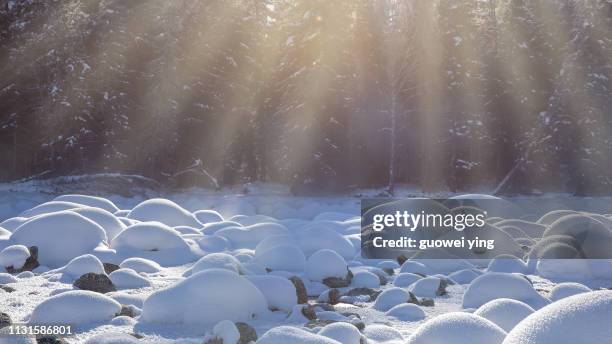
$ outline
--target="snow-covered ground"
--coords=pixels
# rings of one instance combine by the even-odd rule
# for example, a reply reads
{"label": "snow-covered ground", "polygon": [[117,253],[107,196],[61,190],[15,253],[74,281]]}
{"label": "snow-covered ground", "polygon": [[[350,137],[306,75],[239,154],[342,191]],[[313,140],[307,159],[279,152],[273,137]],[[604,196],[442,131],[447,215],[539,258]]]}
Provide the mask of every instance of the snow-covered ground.
{"label": "snow-covered ground", "polygon": [[[14,323],[72,323],[77,335],[64,339],[70,343],[245,343],[249,326],[256,331],[258,344],[361,343],[481,343],[486,344],[543,343],[606,343],[612,336],[612,291],[594,291],[612,287],[612,263],[606,260],[574,261],[547,261],[523,257],[491,261],[437,260],[408,260],[401,265],[394,260],[370,260],[360,257],[360,198],[353,195],[326,197],[290,197],[285,188],[276,186],[252,186],[246,195],[230,190],[219,192],[192,189],[179,193],[140,192],[138,196],[123,196],[92,191],[83,196],[60,196],[52,189],[29,183],[0,185],[0,270],[0,312],[6,313]],[[550,195],[545,209],[537,207],[539,198],[526,199],[532,205],[528,220],[495,223],[519,244],[534,247],[547,230],[573,235],[567,227],[594,220],[600,235],[612,235],[609,199],[563,199]],[[38,267],[31,270],[31,246],[36,246]],[[552,210],[571,208],[589,213],[548,213]],[[0,343],[24,343],[14,338],[0,337]],[[376,195],[377,190],[363,190],[359,195]],[[415,195],[412,190],[402,190],[398,196]]]}

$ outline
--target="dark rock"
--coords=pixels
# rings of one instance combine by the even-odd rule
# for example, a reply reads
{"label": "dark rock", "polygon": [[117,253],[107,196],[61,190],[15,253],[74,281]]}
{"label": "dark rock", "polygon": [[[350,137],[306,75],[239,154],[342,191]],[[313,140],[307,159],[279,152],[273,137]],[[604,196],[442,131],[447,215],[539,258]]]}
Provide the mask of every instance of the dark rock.
{"label": "dark rock", "polygon": [[100,293],[104,293],[116,291],[116,289],[112,282],[107,275],[103,274],[90,273],[86,273],[78,278],[73,284],[73,286],[79,289],[92,291]]}
{"label": "dark rock", "polygon": [[409,295],[410,299],[406,302],[409,303],[415,304],[417,305],[421,305],[421,304],[417,297],[411,292],[409,292]]}
{"label": "dark rock", "polygon": [[31,271],[35,269],[40,265],[37,259],[38,259],[38,248],[37,246],[33,246],[29,248],[30,254],[30,255],[26,260],[23,267],[19,269],[15,269],[11,266],[12,267],[6,267],[6,271],[10,273],[18,273],[26,271]]}
{"label": "dark rock", "polygon": [[0,289],[1,289],[8,293],[12,293],[12,292],[16,291],[16,289],[9,286],[4,285],[0,285]]}
{"label": "dark rock", "polygon": [[420,300],[420,305],[426,307],[434,307],[434,299],[424,298]]}
{"label": "dark rock", "polygon": [[119,269],[120,268],[118,265],[111,263],[103,263],[104,271],[105,269],[106,274],[109,274]]}
{"label": "dark rock", "polygon": [[306,318],[309,320],[316,320],[317,316],[316,317],[315,307],[313,306],[304,306],[301,311],[305,318]]}
{"label": "dark rock", "polygon": [[325,311],[335,311],[335,309],[333,306],[333,305],[325,303],[316,303],[311,306],[320,308]]}
{"label": "dark rock", "polygon": [[143,335],[141,335],[137,333],[129,333],[129,334],[137,339],[139,339],[143,338]]}
{"label": "dark rock", "polygon": [[323,284],[331,288],[341,288],[348,287],[351,283],[353,278],[353,274],[349,269],[345,278],[334,277],[330,277],[323,279]]}
{"label": "dark rock", "polygon": [[258,338],[257,335],[256,330],[251,326],[245,323],[241,322],[240,322],[235,323],[235,324],[240,334],[240,338],[238,342],[238,344],[247,344],[251,342],[256,342]]}
{"label": "dark rock", "polygon": [[445,295],[447,294],[446,287],[448,286],[448,282],[444,279],[440,279],[440,283],[437,290],[436,291],[436,295],[439,296]]}
{"label": "dark rock", "polygon": [[133,318],[137,316],[133,306],[129,305],[122,305],[122,307],[120,311],[116,316],[127,316]]}
{"label": "dark rock", "polygon": [[385,271],[388,275],[393,276],[395,272],[393,269],[389,268],[386,268],[382,270]]}
{"label": "dark rock", "polygon": [[338,321],[330,320],[315,320],[307,323],[305,326],[306,327],[311,329],[317,327],[323,327],[330,324],[335,323]]}
{"label": "dark rock", "polygon": [[405,255],[401,255],[396,258],[396,259],[400,266],[404,264],[408,259]]}
{"label": "dark rock", "polygon": [[205,341],[204,344],[224,344],[224,343],[222,338],[214,337],[215,338],[211,338]]}
{"label": "dark rock", "polygon": [[297,294],[298,304],[303,304],[307,303],[308,299],[307,291],[304,283],[300,278],[296,276],[293,276],[288,279],[294,284]]}
{"label": "dark rock", "polygon": [[67,344],[67,343],[64,339],[53,336],[45,336],[43,337],[39,337],[36,339],[37,343],[38,344]]}
{"label": "dark rock", "polygon": [[363,331],[364,330],[366,326],[364,322],[359,320],[356,320],[351,322],[351,324],[355,326],[359,331]]}
{"label": "dark rock", "polygon": [[373,295],[378,291],[370,288],[361,287],[359,288],[355,288],[350,290],[345,294],[348,296],[357,296],[366,295],[371,296]]}
{"label": "dark rock", "polygon": [[341,295],[340,291],[337,289],[331,289],[328,294],[329,302],[332,305],[339,303]]}
{"label": "dark rock", "polygon": [[3,328],[12,324],[12,320],[8,314],[3,312],[1,313],[0,314],[0,328]]}

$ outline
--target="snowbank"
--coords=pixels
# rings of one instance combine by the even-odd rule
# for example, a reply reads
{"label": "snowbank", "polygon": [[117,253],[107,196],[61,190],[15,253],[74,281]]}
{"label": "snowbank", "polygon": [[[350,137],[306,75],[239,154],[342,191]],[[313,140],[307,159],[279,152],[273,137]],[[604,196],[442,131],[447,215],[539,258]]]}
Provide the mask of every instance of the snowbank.
{"label": "snowbank", "polygon": [[280,326],[271,329],[262,336],[255,344],[287,344],[289,343],[294,344],[342,344],[339,341],[323,336],[311,333],[304,330],[288,326]]}
{"label": "snowbank", "polygon": [[197,273],[167,288],[155,292],[145,300],[140,320],[146,323],[164,323],[187,324],[201,326],[211,326],[222,320],[241,321],[247,321],[267,313],[267,304],[266,299],[263,295],[251,282],[231,271],[219,269],[212,269]]}
{"label": "snowbank", "polygon": [[472,314],[461,312],[455,312],[438,316],[428,321],[417,329],[408,339],[407,344],[447,344],[451,343],[456,344],[501,344],[506,336],[506,332],[498,326],[486,319]]}
{"label": "snowbank", "polygon": [[297,296],[296,289],[293,283],[287,279],[282,277],[269,275],[267,276],[246,276],[247,279],[257,287],[267,300],[269,309],[275,309],[290,312],[297,304]]}
{"label": "snowbank", "polygon": [[75,257],[91,252],[98,246],[107,240],[106,233],[101,226],[83,216],[70,211],[63,211],[39,216],[34,218],[18,227],[10,238],[14,243],[21,244],[28,247],[37,246],[39,250],[38,255],[39,264],[51,267],[61,267]]}
{"label": "snowbank", "polygon": [[597,291],[572,296],[553,303],[530,315],[516,326],[507,336],[502,344],[549,344],[572,343],[608,343],[612,337],[612,326],[609,325],[612,318],[612,291]]}
{"label": "snowbank", "polygon": [[112,272],[109,276],[110,279],[117,289],[134,289],[143,288],[151,286],[151,282],[146,278],[140,275],[135,271],[131,269],[122,268]]}
{"label": "snowbank", "polygon": [[0,267],[12,267],[15,269],[21,269],[30,255],[29,249],[25,246],[21,245],[13,245],[8,247],[7,247],[0,252]]}
{"label": "snowbank", "polygon": [[111,320],[121,309],[121,305],[116,301],[109,297],[99,293],[79,290],[80,291],[68,291],[48,298],[38,305],[33,311],[28,322],[34,324],[72,324],[76,325],[88,323],[103,322]]}
{"label": "snowbank", "polygon": [[201,225],[193,214],[171,201],[166,199],[158,199],[160,198],[147,200],[139,204],[131,210],[127,217],[128,218],[143,222],[154,221],[160,222],[171,227],[180,226],[189,226],[199,228]]}
{"label": "snowbank", "polygon": [[502,298],[500,299],[493,300],[485,304],[476,310],[473,314],[477,315],[489,320],[497,325],[507,332],[511,331],[518,323],[535,311],[533,308],[522,302],[515,300]]}
{"label": "snowbank", "polygon": [[487,273],[477,278],[470,284],[465,293],[463,299],[463,308],[477,308],[492,300],[500,298],[508,298],[524,302],[533,308],[538,309],[550,303],[550,301],[539,294],[528,280],[524,276],[516,274],[498,273]]}
{"label": "snowbank", "polygon": [[308,278],[313,281],[321,281],[326,278],[331,277],[346,278],[348,271],[348,267],[344,259],[336,252],[328,249],[324,249],[316,252],[309,257],[307,262],[305,271]]}

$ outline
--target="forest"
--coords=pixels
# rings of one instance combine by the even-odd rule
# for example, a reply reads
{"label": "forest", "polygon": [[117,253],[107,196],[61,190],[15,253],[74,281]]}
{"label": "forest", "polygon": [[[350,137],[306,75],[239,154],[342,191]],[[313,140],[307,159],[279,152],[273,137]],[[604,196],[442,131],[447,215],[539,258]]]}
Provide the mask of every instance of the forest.
{"label": "forest", "polygon": [[465,192],[484,189],[497,194],[530,194],[546,192],[566,192],[578,195],[612,194],[612,3],[608,0],[215,0],[190,1],[140,0],[0,0],[0,181],[102,173],[138,174],[174,187],[220,187],[258,182],[287,184],[295,194],[342,192],[354,188],[379,187],[392,194],[399,185],[415,185],[425,191]]}

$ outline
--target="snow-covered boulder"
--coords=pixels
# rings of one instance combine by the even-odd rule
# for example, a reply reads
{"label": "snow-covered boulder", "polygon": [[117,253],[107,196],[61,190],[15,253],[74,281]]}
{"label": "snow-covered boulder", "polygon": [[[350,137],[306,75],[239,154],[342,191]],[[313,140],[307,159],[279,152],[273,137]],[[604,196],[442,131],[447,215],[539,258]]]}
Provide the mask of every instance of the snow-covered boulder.
{"label": "snow-covered boulder", "polygon": [[515,233],[520,235],[517,237],[526,237],[520,234],[522,233],[526,234],[529,238],[540,238],[543,234],[546,229],[546,225],[518,219],[508,219],[500,221],[495,224],[496,227],[504,229],[506,227],[512,227],[517,228],[522,232]]}
{"label": "snow-covered boulder", "polygon": [[359,331],[354,325],[344,322],[338,322],[327,325],[320,330],[318,334],[335,340],[343,344],[361,344],[363,337]]}
{"label": "snow-covered boulder", "polygon": [[264,266],[272,270],[295,271],[301,271],[305,269],[306,259],[293,236],[272,236],[261,241],[257,246],[255,250],[255,259]]}
{"label": "snow-covered boulder", "polygon": [[511,331],[518,323],[535,311],[532,307],[522,302],[515,300],[502,298],[490,301],[478,308],[473,314],[477,315],[489,320],[497,325],[507,332]]}
{"label": "snow-covered boulder", "polygon": [[104,274],[105,272],[104,267],[101,261],[95,256],[91,254],[87,254],[79,256],[73,259],[60,271],[69,276],[66,277],[77,278],[87,273]]}
{"label": "snow-covered boulder", "polygon": [[423,278],[422,276],[412,273],[399,273],[395,278],[393,282],[394,286],[397,287],[404,288],[408,287],[417,281]]}
{"label": "snow-covered boulder", "polygon": [[231,271],[220,269],[212,269],[197,273],[179,282],[164,289],[155,292],[145,300],[140,320],[146,323],[187,324],[201,326],[212,326],[221,320],[240,321],[244,322],[268,313],[266,299],[259,289],[245,278]]}
{"label": "snow-covered boulder", "polygon": [[112,272],[109,277],[113,284],[117,289],[134,289],[143,288],[151,286],[151,282],[146,278],[140,275],[135,271],[131,269],[122,268]]}
{"label": "snow-covered boulder", "polygon": [[179,226],[190,226],[199,228],[201,225],[194,215],[174,202],[166,199],[158,199],[160,198],[147,200],[139,204],[131,210],[127,217],[133,219],[143,222],[156,221],[172,227]]}
{"label": "snow-covered boulder", "polygon": [[161,271],[161,266],[157,263],[151,260],[146,259],[142,258],[128,258],[119,264],[120,268],[132,269],[133,270],[140,273],[155,273]]}
{"label": "snow-covered boulder", "polygon": [[238,344],[240,337],[240,333],[238,329],[234,323],[227,320],[223,320],[216,324],[213,328],[212,333],[207,335],[204,339],[204,343],[215,343],[219,342],[223,344]]}
{"label": "snow-covered boulder", "polygon": [[98,208],[102,209],[108,212],[113,213],[119,211],[119,208],[111,201],[105,198],[85,195],[73,194],[69,194],[65,195],[62,195],[55,198],[54,201],[70,202],[86,206]]}
{"label": "snow-covered boulder", "polygon": [[429,272],[427,267],[422,263],[416,261],[408,260],[402,264],[402,265],[400,269],[400,273],[410,273],[414,274],[425,275]]}
{"label": "snow-covered boulder", "polygon": [[549,297],[553,302],[575,295],[592,291],[589,287],[579,283],[569,282],[564,282],[566,283],[561,283],[555,286],[550,292]]}
{"label": "snow-covered boulder", "polygon": [[99,208],[89,207],[82,207],[71,210],[93,221],[99,225],[105,230],[107,238],[110,242],[113,238],[126,228],[126,225],[122,222],[113,214],[105,210]]}
{"label": "snow-covered boulder", "polygon": [[226,250],[230,249],[231,245],[227,239],[223,237],[212,235],[206,235],[196,240],[201,249],[205,252],[209,253],[213,253],[222,252]]}
{"label": "snow-covered boulder", "polygon": [[67,263],[73,258],[90,252],[107,240],[105,231],[101,226],[85,217],[70,211],[62,211],[38,216],[23,224],[15,230],[11,238],[12,242],[29,247],[38,246],[38,260],[40,264],[53,268],[61,267]]}
{"label": "snow-covered boulder", "polygon": [[329,277],[346,278],[348,271],[348,267],[344,259],[336,252],[328,249],[324,249],[316,252],[309,257],[307,262],[305,271],[307,276],[311,280],[320,282]]}
{"label": "snow-covered boulder", "polygon": [[222,218],[221,214],[214,210],[199,210],[193,213],[193,214],[198,221],[203,225],[210,223],[219,222],[224,221],[223,216]]}
{"label": "snow-covered boulder", "polygon": [[394,287],[384,290],[376,299],[372,307],[377,310],[385,312],[398,305],[406,302],[411,299],[409,292],[401,288]]}
{"label": "snow-covered boulder", "polygon": [[220,230],[225,228],[232,227],[242,227],[242,225],[236,222],[230,221],[223,221],[219,222],[216,222],[207,224],[203,226],[202,232],[207,235],[213,235]]}
{"label": "snow-covered boulder", "polygon": [[404,339],[401,333],[396,329],[392,327],[386,325],[380,324],[372,324],[365,327],[363,332],[367,339],[367,343],[382,344],[404,344]]}
{"label": "snow-covered boulder", "polygon": [[211,253],[201,258],[194,264],[186,275],[193,274],[210,269],[223,269],[231,271],[237,274],[243,274],[244,270],[242,264],[239,260],[232,256],[226,253]]}
{"label": "snow-covered boulder", "polygon": [[29,250],[26,246],[20,245],[13,245],[3,249],[0,253],[0,268],[7,267],[11,267],[17,270],[22,268],[30,254]]}
{"label": "snow-covered boulder", "polygon": [[408,339],[407,344],[447,344],[451,343],[456,344],[501,344],[506,336],[506,332],[498,326],[490,321],[476,315],[462,312],[454,312],[438,316],[428,321],[419,327]]}
{"label": "snow-covered boulder", "polygon": [[395,306],[389,310],[385,313],[387,316],[397,318],[398,320],[411,322],[418,321],[422,320],[426,318],[426,315],[422,308],[416,305],[408,303],[403,304],[399,304]]}
{"label": "snow-covered boulder", "polygon": [[36,324],[71,324],[76,325],[90,323],[108,322],[121,310],[121,304],[109,297],[99,293],[79,290],[80,291],[68,291],[48,298],[35,307],[30,316],[29,323]]}
{"label": "snow-covered boulder", "polygon": [[308,256],[319,250],[324,249],[333,250],[346,259],[351,259],[355,256],[356,250],[352,243],[345,237],[334,230],[323,226],[318,226],[316,222],[300,230],[297,234],[297,240],[305,255]]}
{"label": "snow-covered boulder", "polygon": [[168,226],[159,222],[141,222],[127,228],[114,238],[111,243],[111,247],[115,249],[119,255],[130,257],[140,257],[152,260],[164,265],[180,265],[196,259],[196,255],[192,252],[190,247],[186,241],[182,238],[180,233]]}
{"label": "snow-covered boulder", "polygon": [[0,223],[0,228],[6,229],[10,232],[12,232],[21,225],[29,220],[29,218],[23,217],[14,217],[6,220]]}
{"label": "snow-covered boulder", "polygon": [[410,291],[415,295],[419,297],[434,297],[442,295],[446,293],[445,286],[440,278],[431,276],[424,278],[418,280],[413,284],[409,287],[409,292]]}
{"label": "snow-covered boulder", "polygon": [[491,260],[487,268],[487,272],[495,272],[518,273],[527,273],[527,267],[526,263],[522,260],[514,256],[508,255],[500,255]]}
{"label": "snow-covered boulder", "polygon": [[542,216],[536,223],[546,226],[550,225],[554,222],[562,217],[569,215],[578,214],[578,212],[573,210],[555,210],[547,213]]}
{"label": "snow-covered boulder", "polygon": [[137,338],[132,335],[125,333],[111,333],[105,332],[94,336],[88,339],[84,344],[137,344],[141,343]]}
{"label": "snow-covered boulder", "polygon": [[460,285],[469,284],[476,278],[482,274],[472,269],[464,269],[452,273],[448,276],[450,279]]}
{"label": "snow-covered boulder", "polygon": [[271,329],[264,334],[256,343],[259,344],[289,344],[287,343],[296,344],[340,344],[342,343],[331,338],[308,332],[304,330],[288,326],[280,326]]}
{"label": "snow-covered boulder", "polygon": [[354,273],[351,285],[356,288],[370,288],[375,289],[380,287],[380,278],[375,274],[371,272],[367,271],[358,271]]}
{"label": "snow-covered boulder", "polygon": [[269,309],[275,309],[290,312],[297,304],[297,295],[295,285],[289,280],[282,277],[269,275],[265,276],[259,275],[254,275],[252,276],[246,276],[248,280],[256,286],[265,297],[267,300]]}
{"label": "snow-covered boulder", "polygon": [[[215,232],[215,235],[221,236],[227,238],[234,248],[242,248],[255,249],[258,244],[265,239],[272,236],[281,236],[290,235],[290,233],[286,227],[277,223],[261,223],[243,227],[238,227],[234,226],[221,229]],[[205,230],[205,234],[209,232]]]}
{"label": "snow-covered boulder", "polygon": [[57,212],[83,207],[83,205],[75,203],[70,202],[58,201],[53,201],[49,202],[46,202],[25,211],[20,214],[19,217],[32,218],[43,214],[47,214]]}
{"label": "snow-covered boulder", "polygon": [[498,273],[487,273],[478,277],[470,284],[465,293],[463,299],[463,308],[477,308],[492,300],[500,298],[508,298],[524,302],[533,308],[538,309],[550,303],[550,301],[539,294],[528,280],[524,276],[516,274]]}
{"label": "snow-covered boulder", "polygon": [[0,273],[0,284],[17,283],[18,281],[18,279],[11,275],[7,273]]}
{"label": "snow-covered boulder", "polygon": [[612,326],[609,325],[612,318],[612,291],[597,291],[572,296],[553,303],[532,314],[519,323],[513,330],[509,332],[503,344],[551,344],[574,343],[608,343],[612,337]]}
{"label": "snow-covered boulder", "polygon": [[[587,215],[579,214],[574,214],[565,216],[553,222],[545,232],[543,237],[558,236],[569,236],[575,240],[578,246],[577,249],[583,254],[584,258],[601,259],[610,257],[609,248],[612,241],[612,233],[605,224]],[[567,258],[565,257],[547,257],[550,258]]]}

